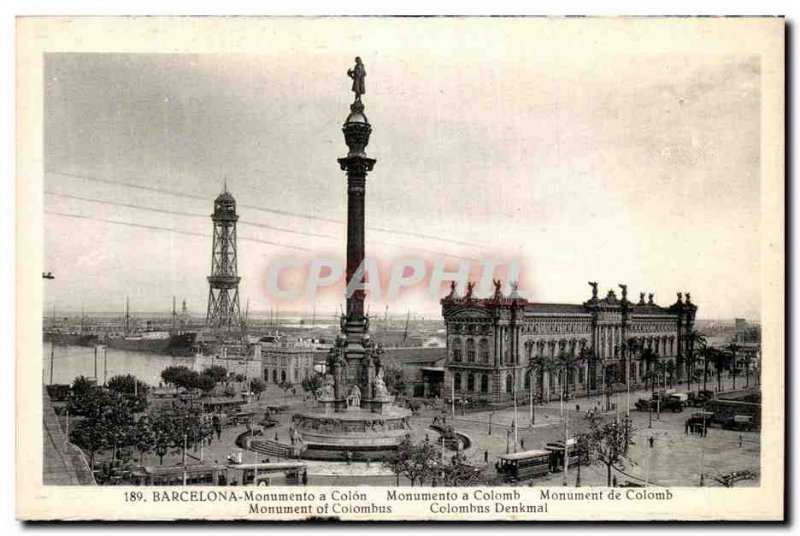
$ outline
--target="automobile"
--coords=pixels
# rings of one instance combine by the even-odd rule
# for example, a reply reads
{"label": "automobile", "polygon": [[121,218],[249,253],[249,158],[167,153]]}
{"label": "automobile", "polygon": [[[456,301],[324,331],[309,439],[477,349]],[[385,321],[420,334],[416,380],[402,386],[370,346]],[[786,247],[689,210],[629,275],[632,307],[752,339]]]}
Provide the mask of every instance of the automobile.
{"label": "automobile", "polygon": [[705,435],[714,418],[713,412],[703,411],[694,412],[686,422],[687,430],[703,435]]}
{"label": "automobile", "polygon": [[746,431],[751,431],[754,427],[753,419],[752,416],[738,415],[734,415],[734,416],[722,422],[722,427],[727,430]]}
{"label": "automobile", "polygon": [[665,411],[669,410],[673,412],[673,413],[682,412],[684,408],[684,400],[674,394],[672,394],[665,397],[661,400],[660,407],[660,411]]}
{"label": "automobile", "polygon": [[635,408],[640,411],[648,411],[656,409],[656,402],[652,400],[646,399],[640,399],[635,403]]}
{"label": "automobile", "polygon": [[687,405],[695,407],[703,407],[708,400],[712,399],[714,395],[713,391],[707,390],[701,390],[696,393],[688,393]]}

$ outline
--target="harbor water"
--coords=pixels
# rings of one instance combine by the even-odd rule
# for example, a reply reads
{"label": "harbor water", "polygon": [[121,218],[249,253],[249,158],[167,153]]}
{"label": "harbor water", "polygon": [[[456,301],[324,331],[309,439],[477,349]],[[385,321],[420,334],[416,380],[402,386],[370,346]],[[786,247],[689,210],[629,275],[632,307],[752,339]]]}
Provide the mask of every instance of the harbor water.
{"label": "harbor water", "polygon": [[254,360],[232,359],[223,359],[210,356],[179,357],[143,352],[121,350],[102,346],[92,347],[57,344],[53,347],[50,343],[43,343],[43,381],[50,384],[51,351],[52,348],[52,384],[71,384],[75,378],[82,375],[88,378],[96,377],[99,384],[117,375],[132,374],[142,381],[154,386],[159,385],[161,372],[168,366],[186,366],[199,372],[213,364],[223,366],[233,373],[244,374],[251,378],[259,377],[261,373],[261,362]]}

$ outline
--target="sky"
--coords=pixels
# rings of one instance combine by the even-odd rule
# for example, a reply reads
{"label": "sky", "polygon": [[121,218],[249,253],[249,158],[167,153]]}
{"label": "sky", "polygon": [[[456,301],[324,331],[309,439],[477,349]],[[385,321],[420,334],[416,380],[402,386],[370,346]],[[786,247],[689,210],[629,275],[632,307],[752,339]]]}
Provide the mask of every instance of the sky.
{"label": "sky", "polygon": [[[366,184],[367,254],[385,263],[408,254],[428,260],[520,259],[523,269],[522,285],[535,302],[583,302],[591,296],[587,281],[599,281],[601,293],[625,282],[632,296],[652,291],[660,305],[673,304],[677,291],[690,291],[701,318],[759,317],[760,65],[758,56],[689,52],[637,53],[637,47],[607,49],[577,35],[569,51],[493,27],[466,33],[455,28],[433,33],[401,19],[379,38],[353,25],[335,41],[315,35],[313,24],[301,27],[294,39],[265,35],[266,45],[255,54],[47,54],[45,61],[45,268],[57,275],[46,287],[45,309],[100,311],[121,310],[127,295],[134,311],[167,311],[174,295],[197,314],[205,312],[211,249],[211,210],[224,182],[238,201],[240,298],[254,313],[274,308],[336,311],[342,301],[338,290],[302,302],[280,303],[268,295],[265,282],[270,265],[283,258],[311,259],[314,254],[345,255],[346,179],[335,160],[347,153],[341,130],[352,96],[346,71],[360,54],[367,69],[365,107],[374,131],[366,152],[378,161]],[[388,304],[392,314],[437,314],[438,300],[420,289]],[[373,311],[384,312],[385,301],[370,301]]]}

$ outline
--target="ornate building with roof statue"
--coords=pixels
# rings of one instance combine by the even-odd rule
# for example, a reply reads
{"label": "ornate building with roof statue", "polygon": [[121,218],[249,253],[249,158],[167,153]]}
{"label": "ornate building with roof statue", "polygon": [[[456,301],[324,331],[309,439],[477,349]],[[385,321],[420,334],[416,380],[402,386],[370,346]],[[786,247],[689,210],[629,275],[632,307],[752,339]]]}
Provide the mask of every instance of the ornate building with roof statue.
{"label": "ornate building with roof statue", "polygon": [[598,283],[590,282],[592,296],[582,304],[538,303],[519,297],[514,283],[508,296],[503,293],[500,281],[494,281],[494,295],[486,298],[473,297],[474,283],[467,283],[463,298],[458,295],[455,284],[441,303],[447,334],[447,359],[443,394],[448,397],[455,391],[456,400],[485,400],[493,405],[509,405],[515,397],[522,404],[532,394],[546,400],[558,399],[563,391],[574,397],[599,394],[622,390],[643,385],[648,371],[657,367],[665,372],[668,385],[686,377],[686,356],[690,354],[688,333],[692,331],[697,307],[692,303],[690,294],[677,293],[677,301],[666,307],[655,303],[653,294],[640,293],[638,303],[627,300],[627,285],[620,285],[620,297],[612,288],[602,299],[598,295]]}

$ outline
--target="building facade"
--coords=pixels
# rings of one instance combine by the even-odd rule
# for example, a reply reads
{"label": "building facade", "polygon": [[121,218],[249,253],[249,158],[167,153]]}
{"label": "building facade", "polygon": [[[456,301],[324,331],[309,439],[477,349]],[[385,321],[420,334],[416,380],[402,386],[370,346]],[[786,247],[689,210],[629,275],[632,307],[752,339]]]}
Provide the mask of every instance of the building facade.
{"label": "building facade", "polygon": [[492,298],[473,298],[471,283],[464,298],[457,296],[454,291],[441,301],[447,336],[447,355],[443,392],[447,397],[485,399],[492,404],[509,404],[515,398],[525,400],[532,395],[549,401],[562,395],[585,396],[611,390],[642,385],[649,371],[662,370],[661,376],[670,384],[684,377],[687,351],[696,311],[690,295],[679,293],[676,302],[665,308],[654,303],[652,293],[647,301],[643,292],[637,304],[627,300],[627,288],[623,285],[620,299],[612,289],[602,298],[597,297],[597,283],[592,283],[592,297],[582,304],[537,303],[518,297],[515,290],[508,296],[503,295],[498,281]]}
{"label": "building facade", "polygon": [[263,372],[263,378],[266,382],[278,384],[289,382],[296,385],[315,373],[315,362],[324,361],[328,353],[328,349],[307,341],[264,343],[259,345]]}

